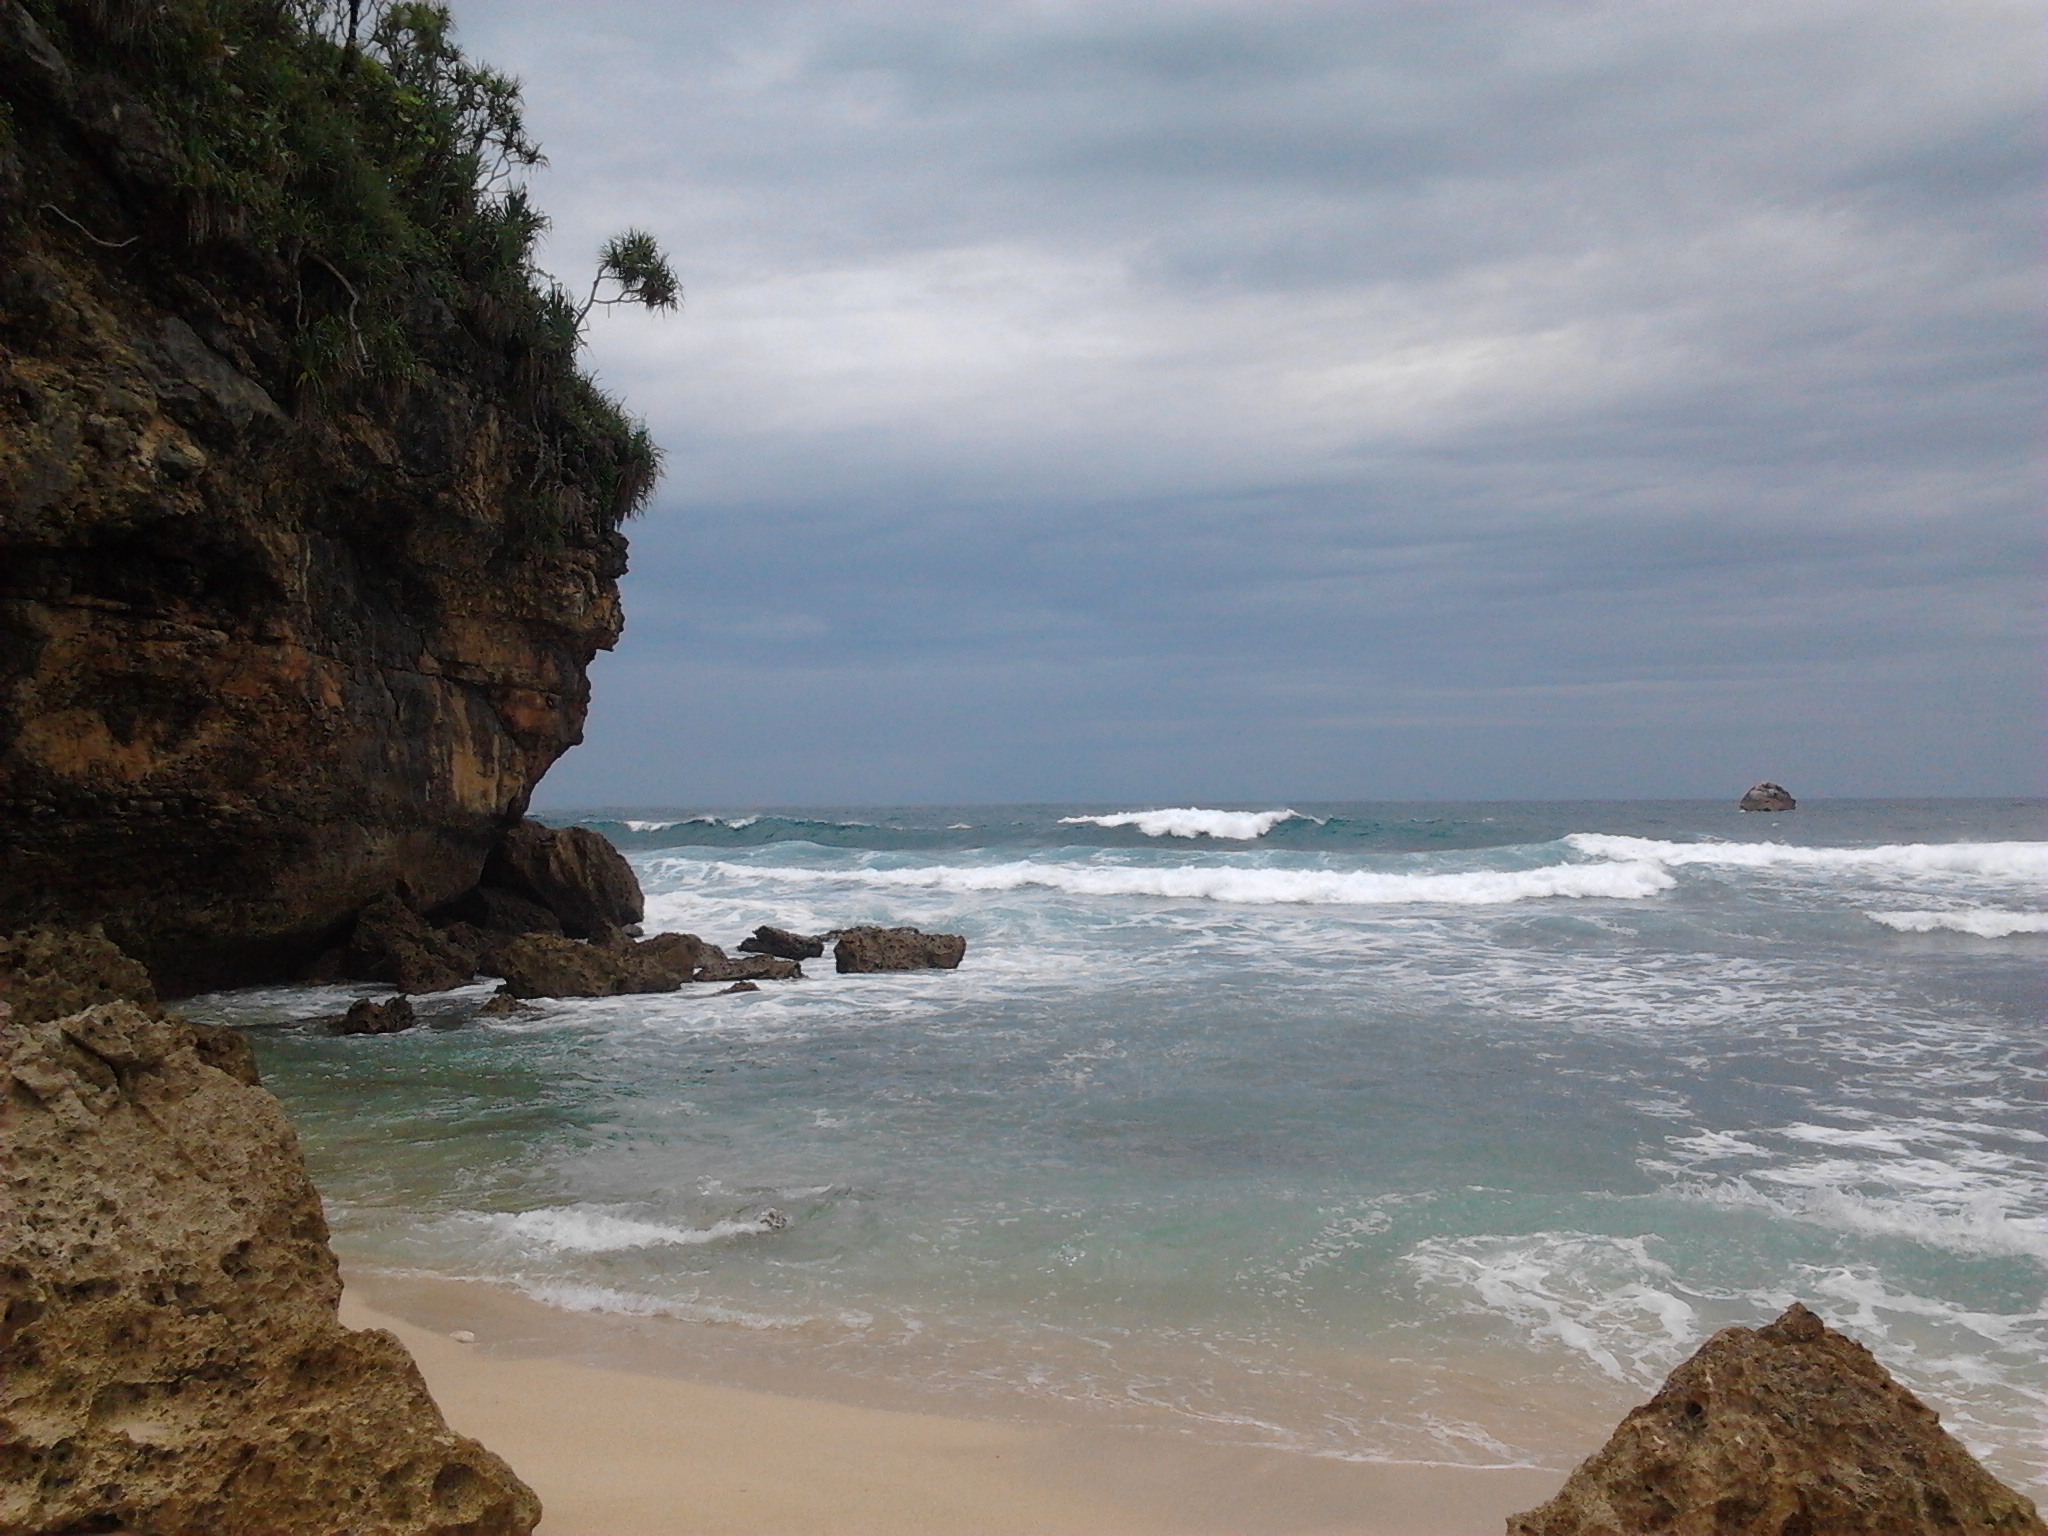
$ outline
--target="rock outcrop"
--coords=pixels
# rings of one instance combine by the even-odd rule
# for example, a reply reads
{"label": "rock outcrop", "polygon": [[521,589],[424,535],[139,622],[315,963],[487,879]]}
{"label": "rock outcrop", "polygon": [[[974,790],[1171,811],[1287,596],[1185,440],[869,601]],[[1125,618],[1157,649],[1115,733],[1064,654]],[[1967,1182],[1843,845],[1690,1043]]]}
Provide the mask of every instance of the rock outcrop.
{"label": "rock outcrop", "polygon": [[930,968],[957,969],[965,954],[966,938],[956,935],[925,933],[913,927],[888,928],[865,926],[840,931],[835,946],[835,966],[839,973],[866,973]]}
{"label": "rock outcrop", "polygon": [[1797,802],[1791,794],[1782,786],[1770,781],[1763,781],[1753,786],[1744,793],[1738,805],[1739,810],[1745,812],[1782,812],[1796,809]]}
{"label": "rock outcrop", "polygon": [[[621,518],[652,481],[653,450],[573,368],[573,336],[549,341],[546,303],[514,266],[486,281],[419,267],[431,240],[378,251],[375,282],[338,246],[266,230],[221,176],[187,162],[195,141],[231,162],[258,149],[223,118],[270,87],[234,74],[277,65],[282,10],[72,5],[36,8],[0,0],[0,928],[100,924],[172,994],[291,975],[343,938],[357,911],[400,886],[414,910],[430,912],[473,888],[501,834],[518,823],[534,785],[584,728],[588,662],[620,634]],[[314,188],[263,186],[258,197],[341,198],[352,174],[313,164]],[[233,175],[291,177],[313,162],[291,154]],[[363,370],[375,344],[402,358],[385,377]],[[267,51],[223,45],[236,27],[252,27]]]}
{"label": "rock outcrop", "polygon": [[[582,827],[551,828],[528,818],[509,829],[493,849],[484,872],[484,892],[506,892],[547,910],[557,919],[560,931],[572,938],[595,938],[610,929],[638,925],[644,914],[642,892],[630,867],[614,846],[599,833]],[[479,895],[487,903],[496,895]]]}
{"label": "rock outcrop", "polygon": [[343,1016],[330,1024],[331,1033],[345,1035],[386,1034],[406,1031],[417,1026],[420,1021],[408,997],[400,995],[381,1002],[366,998],[358,999],[350,1005]]}
{"label": "rock outcrop", "polygon": [[386,894],[364,908],[357,916],[345,945],[322,956],[305,974],[311,980],[356,980],[382,982],[409,994],[443,991],[467,984],[477,974],[478,946],[464,944],[459,935],[430,928],[397,894]]}
{"label": "rock outcrop", "polygon": [[1962,1536],[2048,1536],[2032,1502],[2001,1484],[1940,1426],[1936,1414],[1894,1381],[1866,1348],[1829,1329],[1812,1312],[1797,1303],[1768,1327],[1723,1329],[1673,1372],[1655,1398],[1628,1414],[1607,1444],[1575,1471],[1555,1499],[1507,1522],[1508,1536]]}
{"label": "rock outcrop", "polygon": [[513,940],[498,953],[497,964],[504,978],[504,992],[513,998],[594,997],[675,991],[691,979],[691,971],[675,964],[675,950],[657,945],[651,948],[628,939],[611,945],[589,943],[552,935],[530,934]]}
{"label": "rock outcrop", "polygon": [[736,946],[742,952],[755,953],[798,961],[822,957],[825,943],[824,938],[802,935],[773,926],[764,925],[756,928],[750,936]]}
{"label": "rock outcrop", "polygon": [[126,1531],[141,1536],[335,1536],[527,1536],[539,1517],[538,1501],[497,1456],[447,1427],[402,1345],[387,1332],[348,1332],[336,1319],[340,1282],[320,1206],[291,1128],[271,1095],[210,1061],[190,1027],[115,1001],[47,1022],[0,1016],[5,1105],[0,1130],[6,1197],[0,1208],[0,1533]]}
{"label": "rock outcrop", "polygon": [[756,954],[741,958],[709,958],[694,971],[693,980],[704,983],[745,981],[801,979],[803,975],[800,962],[776,956]]}

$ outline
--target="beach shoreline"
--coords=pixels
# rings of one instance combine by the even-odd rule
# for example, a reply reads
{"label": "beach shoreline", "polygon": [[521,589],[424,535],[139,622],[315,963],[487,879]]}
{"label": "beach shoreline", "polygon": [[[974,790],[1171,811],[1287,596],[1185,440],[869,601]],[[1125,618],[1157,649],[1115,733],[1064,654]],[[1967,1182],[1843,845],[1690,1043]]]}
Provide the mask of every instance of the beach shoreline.
{"label": "beach shoreline", "polygon": [[461,1280],[351,1273],[342,1306],[346,1326],[390,1328],[407,1345],[451,1425],[498,1451],[539,1494],[548,1509],[538,1536],[865,1536],[871,1533],[1085,1533],[1089,1536],[1259,1536],[1495,1536],[1508,1515],[1542,1502],[1561,1484],[1565,1471],[1342,1461],[1273,1449],[1214,1444],[1152,1426],[983,1418],[847,1398],[846,1383],[785,1373],[735,1386],[730,1369],[648,1344],[638,1321],[567,1315],[497,1287]]}

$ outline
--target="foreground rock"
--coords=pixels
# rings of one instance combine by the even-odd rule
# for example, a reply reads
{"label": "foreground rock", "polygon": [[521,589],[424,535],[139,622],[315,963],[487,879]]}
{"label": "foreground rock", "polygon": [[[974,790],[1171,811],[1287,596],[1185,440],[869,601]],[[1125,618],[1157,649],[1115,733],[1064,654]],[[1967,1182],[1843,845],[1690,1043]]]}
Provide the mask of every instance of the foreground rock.
{"label": "foreground rock", "polygon": [[928,934],[911,927],[885,928],[868,926],[841,931],[835,946],[835,965],[839,973],[867,973],[931,968],[952,969],[959,967],[966,951],[966,939],[960,935]]}
{"label": "foreground rock", "polygon": [[802,935],[783,929],[763,924],[737,946],[740,951],[760,954],[797,961],[822,957],[824,950],[823,938]]}
{"label": "foreground rock", "polygon": [[1741,798],[1737,809],[1746,812],[1782,812],[1796,809],[1797,802],[1791,794],[1782,786],[1770,781],[1763,781],[1750,788]]}
{"label": "foreground rock", "polygon": [[1508,1536],[1932,1536],[2048,1536],[2032,1502],[1997,1481],[1941,1427],[1935,1414],[1892,1379],[1866,1349],[1832,1330],[1798,1304],[1763,1329],[1723,1329],[1674,1372],[1654,1399],[1629,1414],[1605,1446],[1577,1469],[1555,1499],[1507,1522]]}
{"label": "foreground rock", "polygon": [[131,1001],[153,1015],[158,1011],[156,992],[147,971],[104,937],[101,930],[71,931],[42,927],[0,938],[0,1001],[10,1005],[18,1022],[31,1023],[57,1018],[105,1001]]}
{"label": "foreground rock", "polygon": [[367,998],[359,999],[352,1003],[344,1015],[329,1026],[332,1033],[344,1035],[385,1034],[401,1032],[416,1027],[420,1021],[408,997],[400,995],[380,1003]]}
{"label": "foreground rock", "polygon": [[539,1518],[538,1500],[497,1456],[447,1427],[403,1347],[388,1332],[348,1332],[336,1320],[340,1283],[318,1196],[307,1177],[295,1136],[272,1095],[207,1062],[190,1027],[114,1001],[50,1022],[0,1016],[0,1065],[6,1072],[0,1146],[8,1197],[0,1206],[0,1297],[7,1323],[0,1350],[0,1532],[129,1531],[142,1536],[335,1536],[527,1536]]}

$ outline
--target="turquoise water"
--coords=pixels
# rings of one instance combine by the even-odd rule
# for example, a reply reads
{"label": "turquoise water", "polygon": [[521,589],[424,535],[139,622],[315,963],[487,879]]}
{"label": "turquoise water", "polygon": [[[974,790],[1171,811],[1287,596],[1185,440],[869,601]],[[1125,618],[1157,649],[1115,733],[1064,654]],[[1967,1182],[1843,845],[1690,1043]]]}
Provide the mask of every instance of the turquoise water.
{"label": "turquoise water", "polygon": [[1345,1457],[1556,1465],[1555,1403],[1635,1401],[1717,1326],[1766,1320],[1796,1295],[1868,1342],[2011,1480],[2038,1483],[2048,1384],[2048,1053],[2041,1028],[2048,941],[2048,806],[2040,802],[1832,802],[1765,817],[1705,804],[1272,805],[1136,817],[1150,807],[878,808],[770,813],[635,809],[582,816],[627,848],[649,893],[648,930],[683,929],[729,945],[761,921],[809,931],[873,920],[967,933],[960,972],[841,978],[816,961],[809,978],[757,992],[555,1002],[512,1020],[474,1017],[486,987],[429,1000],[430,1028],[390,1038],[329,1038],[317,1026],[349,993],[309,987],[217,995],[193,1009],[251,1029],[268,1076],[301,1127],[345,1257],[360,1266],[495,1280],[564,1309],[668,1316],[790,1348],[850,1377],[908,1382],[982,1408],[1140,1405],[1202,1434]]}

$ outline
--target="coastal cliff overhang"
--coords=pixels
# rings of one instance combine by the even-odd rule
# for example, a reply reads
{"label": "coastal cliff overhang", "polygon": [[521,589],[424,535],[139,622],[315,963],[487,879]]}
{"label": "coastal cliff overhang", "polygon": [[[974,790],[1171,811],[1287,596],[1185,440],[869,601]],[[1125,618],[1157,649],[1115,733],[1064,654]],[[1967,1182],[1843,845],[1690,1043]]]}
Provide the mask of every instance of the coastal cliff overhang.
{"label": "coastal cliff overhang", "polygon": [[[540,221],[523,206],[391,184],[414,201],[404,249],[370,246],[361,209],[323,210],[320,187],[261,185],[262,164],[190,146],[242,127],[204,115],[252,100],[232,71],[328,60],[318,39],[277,30],[282,7],[215,5],[210,12],[255,29],[238,43],[144,36],[151,26],[189,26],[178,6],[111,23],[109,7],[0,1],[0,926],[100,924],[172,994],[286,976],[334,941],[365,903],[393,889],[424,909],[467,891],[547,768],[582,736],[591,658],[620,634],[621,517],[647,488],[652,449],[580,375],[522,255],[502,270],[474,245],[518,215],[527,240]],[[320,248],[321,219],[356,243],[354,261]],[[320,349],[342,336],[342,364]]]}

